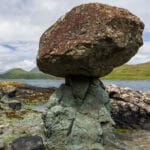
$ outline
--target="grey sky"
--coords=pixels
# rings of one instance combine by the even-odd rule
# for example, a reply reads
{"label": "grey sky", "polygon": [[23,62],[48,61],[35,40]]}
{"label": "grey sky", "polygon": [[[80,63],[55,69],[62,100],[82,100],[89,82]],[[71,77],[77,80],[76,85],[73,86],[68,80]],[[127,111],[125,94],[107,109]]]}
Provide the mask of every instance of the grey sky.
{"label": "grey sky", "polygon": [[35,66],[35,60],[38,48],[38,42],[41,35],[47,28],[51,25],[61,16],[75,6],[82,3],[95,2],[100,2],[121,7],[129,9],[133,13],[140,17],[145,24],[144,39],[144,46],[140,49],[138,53],[129,63],[140,63],[150,61],[150,8],[149,10],[150,0],[0,0],[1,5],[0,6],[0,72],[6,71],[8,69],[15,67],[21,67],[28,70]]}

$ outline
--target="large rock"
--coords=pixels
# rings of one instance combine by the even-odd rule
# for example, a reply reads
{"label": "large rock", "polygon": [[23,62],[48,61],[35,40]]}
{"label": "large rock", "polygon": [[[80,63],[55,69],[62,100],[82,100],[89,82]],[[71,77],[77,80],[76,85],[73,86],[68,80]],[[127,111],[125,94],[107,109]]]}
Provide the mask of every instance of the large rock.
{"label": "large rock", "polygon": [[88,4],[84,4],[74,8],[64,16],[60,18],[57,22],[44,32],[40,40],[39,51],[37,58],[37,64],[40,70],[46,73],[58,76],[64,77],[68,75],[81,75],[88,76],[101,77],[111,72],[114,67],[119,66],[123,64],[128,61],[131,57],[135,55],[137,51],[142,44],[142,33],[144,26],[140,19],[131,13],[127,10],[98,3],[92,3]]}
{"label": "large rock", "polygon": [[150,96],[149,94],[150,92],[146,92],[136,91],[132,89],[125,87],[119,87],[115,85],[110,85],[106,87],[109,93],[109,97],[111,98],[111,102],[110,100],[112,111],[111,109],[112,116],[115,122],[117,127],[122,128],[141,128],[145,129],[150,130]]}

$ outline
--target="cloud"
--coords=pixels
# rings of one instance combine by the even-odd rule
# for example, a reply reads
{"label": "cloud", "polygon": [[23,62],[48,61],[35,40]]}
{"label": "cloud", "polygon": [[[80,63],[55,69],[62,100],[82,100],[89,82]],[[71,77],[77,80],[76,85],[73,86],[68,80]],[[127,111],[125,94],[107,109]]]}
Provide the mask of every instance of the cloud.
{"label": "cloud", "polygon": [[8,69],[15,67],[21,67],[28,70],[35,66],[35,62],[36,54],[38,49],[38,45],[39,39],[42,33],[51,25],[61,16],[65,14],[68,11],[75,6],[83,3],[96,2],[100,2],[129,9],[133,13],[141,18],[145,24],[144,38],[145,42],[143,47],[140,49],[138,53],[129,63],[139,63],[149,61],[150,52],[149,50],[150,48],[147,43],[150,41],[150,17],[149,0],[108,0],[77,0],[73,1],[67,0],[42,0],[44,1],[38,0],[1,0],[0,11],[0,72],[5,71]]}
{"label": "cloud", "polygon": [[[36,66],[35,60],[38,46],[36,42],[31,42],[32,41],[28,42],[1,42],[0,45],[0,54],[1,52],[0,59],[0,72],[3,72],[8,70],[12,68],[22,68],[26,70],[29,70]],[[13,46],[13,50],[12,48]]]}
{"label": "cloud", "polygon": [[[22,68],[26,70],[30,70],[31,68],[32,66],[32,68],[36,66],[35,65],[34,61],[30,60],[32,61],[28,60],[22,60],[24,61],[19,61],[12,63],[10,63],[6,64],[6,66],[5,71],[6,71],[12,68]],[[2,70],[2,72],[3,72],[3,71]]]}
{"label": "cloud", "polygon": [[75,6],[84,3],[95,2],[99,2],[106,3],[108,4],[126,8],[130,10],[132,12],[140,17],[145,23],[145,31],[150,32],[150,21],[149,16],[150,18],[149,0],[144,0],[140,1],[134,0],[126,1],[128,0],[122,0],[118,1],[114,0],[78,0],[74,1],[66,0],[43,0],[45,1],[37,0],[1,0],[0,11],[0,39],[1,41],[14,40],[26,40],[28,41],[33,40],[38,41],[39,38],[43,31],[47,28],[53,23],[61,16]]}
{"label": "cloud", "polygon": [[39,27],[35,25],[29,24],[25,25],[22,23],[21,25],[21,21],[19,22],[15,21],[17,22],[13,23],[13,25],[11,21],[5,21],[1,23],[0,24],[0,35],[1,33],[0,40],[3,41],[8,41],[6,40],[10,41],[21,40],[25,41],[32,40],[36,40],[36,42],[39,38],[40,32],[41,34],[40,30],[40,27]]}

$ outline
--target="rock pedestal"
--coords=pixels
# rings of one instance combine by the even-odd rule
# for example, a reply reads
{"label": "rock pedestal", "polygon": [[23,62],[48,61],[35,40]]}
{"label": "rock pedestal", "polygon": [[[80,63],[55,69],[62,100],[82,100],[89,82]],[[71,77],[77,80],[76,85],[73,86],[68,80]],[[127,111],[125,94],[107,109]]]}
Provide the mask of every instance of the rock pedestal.
{"label": "rock pedestal", "polygon": [[113,143],[114,138],[112,132],[112,124],[115,124],[111,118],[109,111],[109,99],[108,95],[104,89],[101,82],[97,78],[77,77],[70,77],[66,79],[66,83],[60,86],[51,96],[49,100],[47,112],[42,117],[44,122],[45,128],[45,133],[48,139],[48,143],[51,147],[60,148],[65,147],[72,150],[81,149],[99,150],[103,149],[102,145],[108,143]]}

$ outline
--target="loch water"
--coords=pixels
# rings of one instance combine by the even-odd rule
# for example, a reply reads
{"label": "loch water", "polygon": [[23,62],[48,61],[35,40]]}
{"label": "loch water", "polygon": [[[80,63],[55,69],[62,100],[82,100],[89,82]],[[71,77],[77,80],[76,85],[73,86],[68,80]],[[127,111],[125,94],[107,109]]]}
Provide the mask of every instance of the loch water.
{"label": "loch water", "polygon": [[[124,87],[128,87],[133,89],[135,90],[146,91],[150,91],[150,80],[102,80],[102,82],[106,85],[113,84]],[[26,83],[30,85],[36,86],[39,87],[59,87],[63,82],[64,84],[64,80],[45,80],[27,79],[29,80],[23,79],[13,79],[9,80],[9,79],[7,80],[0,80],[0,82],[3,81],[14,81]]]}

